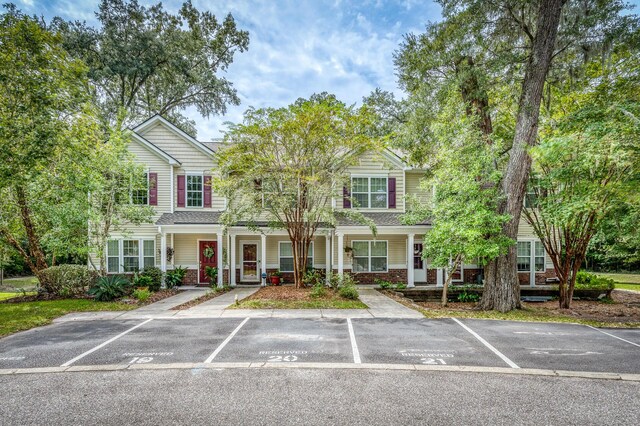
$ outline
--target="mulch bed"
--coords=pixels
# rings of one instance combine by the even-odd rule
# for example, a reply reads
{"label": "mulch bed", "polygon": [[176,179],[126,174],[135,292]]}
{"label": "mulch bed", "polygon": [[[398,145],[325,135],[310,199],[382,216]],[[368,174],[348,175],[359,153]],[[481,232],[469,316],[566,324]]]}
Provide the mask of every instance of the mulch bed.
{"label": "mulch bed", "polygon": [[192,300],[171,308],[171,310],[185,310],[217,297],[232,290],[230,289],[222,289],[215,292],[212,291],[208,292],[204,295]]}
{"label": "mulch bed", "polygon": [[[571,304],[571,309],[559,309],[558,300],[539,303],[523,303],[523,307],[547,312],[550,314],[558,315],[580,319],[615,323],[640,322],[640,293],[617,290],[613,290],[612,297],[613,303],[609,303],[597,301],[574,300]],[[442,308],[439,302],[419,302],[415,304],[427,310],[438,310],[445,309],[449,311],[453,310],[464,311],[471,311],[475,310],[475,303],[449,302],[447,308]]]}
{"label": "mulch bed", "polygon": [[261,287],[258,291],[242,300],[270,300],[293,301],[309,301],[328,300],[343,299],[338,295],[337,291],[326,287],[325,296],[315,298],[311,296],[312,288],[296,288],[292,285],[285,285],[283,286],[275,286]]}

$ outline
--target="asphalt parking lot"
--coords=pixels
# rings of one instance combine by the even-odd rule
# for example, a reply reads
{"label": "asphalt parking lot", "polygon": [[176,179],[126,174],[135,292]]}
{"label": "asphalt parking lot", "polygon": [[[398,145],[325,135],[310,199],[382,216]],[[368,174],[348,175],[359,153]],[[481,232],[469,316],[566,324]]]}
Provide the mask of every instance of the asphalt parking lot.
{"label": "asphalt parking lot", "polygon": [[445,365],[520,368],[640,374],[640,330],[596,329],[581,325],[477,320],[437,319],[387,319],[209,318],[195,319],[102,320],[63,322],[19,333],[0,340],[0,369],[71,366],[125,365],[136,364],[265,362],[270,363],[337,363]]}

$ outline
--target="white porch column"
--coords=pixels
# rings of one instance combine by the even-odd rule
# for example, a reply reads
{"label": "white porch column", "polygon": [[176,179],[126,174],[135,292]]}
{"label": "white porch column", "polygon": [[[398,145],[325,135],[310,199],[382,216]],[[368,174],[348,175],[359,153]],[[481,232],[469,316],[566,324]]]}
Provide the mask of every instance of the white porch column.
{"label": "white porch column", "polygon": [[[161,232],[160,253],[160,269],[164,274],[167,270],[167,240],[165,232]],[[164,275],[163,273],[162,286],[163,287],[167,286],[164,281]]]}
{"label": "white porch column", "polygon": [[223,285],[223,273],[224,269],[223,252],[223,236],[219,229],[217,232],[217,261],[218,269],[217,284],[220,289]]}
{"label": "white porch column", "polygon": [[407,247],[407,287],[412,288],[410,287],[415,287],[414,280],[414,265],[413,261],[414,255],[414,234],[408,234]]}
{"label": "white porch column", "polygon": [[175,244],[174,239],[175,241],[174,233],[171,233],[171,247],[173,251],[173,254],[171,260],[172,269],[176,268],[175,267],[175,255],[176,253],[175,248]]}
{"label": "white porch column", "polygon": [[167,267],[167,241],[166,234],[165,232],[161,232],[160,255],[161,261],[161,270],[166,273]]}
{"label": "white porch column", "polygon": [[330,232],[325,233],[325,280],[326,284],[329,284],[331,269],[331,248],[330,244],[331,244]]}
{"label": "white porch column", "polygon": [[344,236],[342,232],[341,232],[336,233],[336,234],[338,238],[337,248],[336,248],[338,252],[338,274],[339,276],[343,276],[344,272]]}
{"label": "white porch column", "polygon": [[267,281],[262,279],[262,274],[266,274],[266,268],[267,264],[266,259],[266,236],[265,234],[261,234],[261,257],[260,261],[261,267],[261,275],[260,279],[261,285],[265,286]]}
{"label": "white porch column", "polygon": [[437,272],[437,287],[443,287],[444,285],[444,272],[443,268],[438,268],[436,274]]}
{"label": "white porch column", "polygon": [[230,245],[229,249],[230,253],[230,265],[229,269],[230,277],[230,286],[235,288],[236,284],[236,234],[230,234]]}

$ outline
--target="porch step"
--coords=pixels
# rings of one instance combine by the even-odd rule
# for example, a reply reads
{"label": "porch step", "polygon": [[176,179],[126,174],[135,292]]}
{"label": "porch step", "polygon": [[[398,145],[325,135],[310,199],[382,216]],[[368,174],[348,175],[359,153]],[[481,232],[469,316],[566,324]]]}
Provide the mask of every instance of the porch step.
{"label": "porch step", "polygon": [[527,302],[546,302],[552,300],[552,296],[522,296],[520,301]]}

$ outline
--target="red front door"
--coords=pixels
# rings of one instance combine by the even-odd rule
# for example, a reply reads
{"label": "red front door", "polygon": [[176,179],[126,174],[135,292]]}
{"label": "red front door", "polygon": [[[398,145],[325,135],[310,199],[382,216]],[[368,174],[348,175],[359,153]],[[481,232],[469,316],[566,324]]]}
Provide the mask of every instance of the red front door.
{"label": "red front door", "polygon": [[217,241],[199,241],[199,283],[209,283],[209,279],[205,273],[205,269],[207,266],[212,267],[217,267]]}

